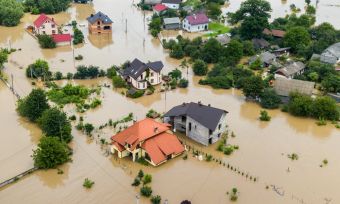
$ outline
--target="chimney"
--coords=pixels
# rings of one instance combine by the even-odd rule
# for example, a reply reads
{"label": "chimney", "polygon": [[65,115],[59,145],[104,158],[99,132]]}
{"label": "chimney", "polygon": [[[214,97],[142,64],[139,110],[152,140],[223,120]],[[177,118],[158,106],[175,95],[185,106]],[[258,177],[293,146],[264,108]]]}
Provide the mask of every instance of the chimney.
{"label": "chimney", "polygon": [[158,127],[155,127],[154,129],[154,133],[157,133],[158,131]]}
{"label": "chimney", "polygon": [[211,107],[211,104],[208,104],[208,107]]}
{"label": "chimney", "polygon": [[201,106],[202,105],[201,101],[198,101],[198,105]]}
{"label": "chimney", "polygon": [[182,106],[185,106],[186,104],[187,103],[183,102]]}

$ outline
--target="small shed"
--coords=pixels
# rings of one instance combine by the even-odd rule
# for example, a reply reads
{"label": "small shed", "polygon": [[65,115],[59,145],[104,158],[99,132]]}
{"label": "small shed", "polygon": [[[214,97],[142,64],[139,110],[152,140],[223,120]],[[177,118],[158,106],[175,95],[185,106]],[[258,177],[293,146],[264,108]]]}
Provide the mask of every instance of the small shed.
{"label": "small shed", "polygon": [[163,25],[164,29],[169,30],[176,30],[181,28],[181,22],[179,18],[178,17],[174,17],[172,18],[164,18],[163,21]]}
{"label": "small shed", "polygon": [[230,34],[226,33],[227,34],[220,34],[216,36],[216,40],[222,45],[224,46],[228,44],[230,42],[231,38],[230,39]]}
{"label": "small shed", "polygon": [[279,96],[281,96],[288,97],[290,93],[295,92],[302,93],[300,94],[312,95],[314,88],[315,83],[313,82],[298,80],[294,79],[278,78],[277,78],[274,83],[274,89]]}

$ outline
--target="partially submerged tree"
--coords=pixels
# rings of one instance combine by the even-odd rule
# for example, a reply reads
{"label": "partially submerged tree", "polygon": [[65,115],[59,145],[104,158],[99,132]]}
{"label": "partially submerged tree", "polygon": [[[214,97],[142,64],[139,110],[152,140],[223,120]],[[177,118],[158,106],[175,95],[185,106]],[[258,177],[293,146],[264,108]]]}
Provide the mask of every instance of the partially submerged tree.
{"label": "partially submerged tree", "polygon": [[15,26],[19,24],[20,22],[21,17],[24,15],[24,10],[22,5],[19,1],[15,0],[0,0],[0,25],[7,26]]}
{"label": "partially submerged tree", "polygon": [[34,166],[39,168],[44,169],[54,168],[70,160],[70,152],[69,148],[66,143],[61,142],[58,138],[54,137],[42,137],[39,142],[37,150],[33,150],[33,155],[32,155],[34,162]]}
{"label": "partially submerged tree", "polygon": [[41,118],[42,113],[49,108],[49,107],[46,95],[44,91],[40,89],[33,89],[31,93],[25,98],[18,101],[18,105],[17,109],[20,115],[26,117],[31,121],[36,121],[40,116]]}

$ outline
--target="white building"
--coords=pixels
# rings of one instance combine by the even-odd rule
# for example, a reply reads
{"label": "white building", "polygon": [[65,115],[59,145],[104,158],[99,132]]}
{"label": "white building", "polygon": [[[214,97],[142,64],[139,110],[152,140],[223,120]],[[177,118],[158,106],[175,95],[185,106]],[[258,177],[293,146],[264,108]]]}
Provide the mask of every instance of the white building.
{"label": "white building", "polygon": [[162,4],[171,9],[173,9],[178,10],[180,7],[181,2],[182,4],[182,0],[162,0]]}
{"label": "white building", "polygon": [[58,27],[54,20],[54,19],[49,17],[44,14],[41,14],[34,22],[33,28],[33,32],[38,35],[45,35],[43,34],[49,35],[58,34]]}
{"label": "white building", "polygon": [[189,32],[198,32],[208,30],[209,19],[205,14],[201,13],[197,14],[194,14],[186,17],[183,21],[183,29]]}
{"label": "white building", "polygon": [[137,59],[134,59],[128,66],[127,68],[123,70],[121,74],[127,82],[131,83],[136,89],[140,89],[143,90],[148,88],[149,84],[152,85],[156,85],[161,83],[162,81],[161,77],[162,73],[161,72],[164,66],[162,62],[160,61],[151,62],[147,63],[144,63]]}

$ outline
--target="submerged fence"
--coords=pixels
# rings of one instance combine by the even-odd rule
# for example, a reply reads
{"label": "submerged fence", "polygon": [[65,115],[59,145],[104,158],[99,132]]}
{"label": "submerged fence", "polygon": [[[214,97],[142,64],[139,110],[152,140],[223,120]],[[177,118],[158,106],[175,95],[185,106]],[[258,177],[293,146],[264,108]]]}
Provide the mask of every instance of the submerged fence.
{"label": "submerged fence", "polygon": [[29,174],[30,174],[35,171],[39,169],[36,167],[34,167],[21,173],[7,180],[0,183],[0,189],[8,185],[17,181],[21,178]]}

